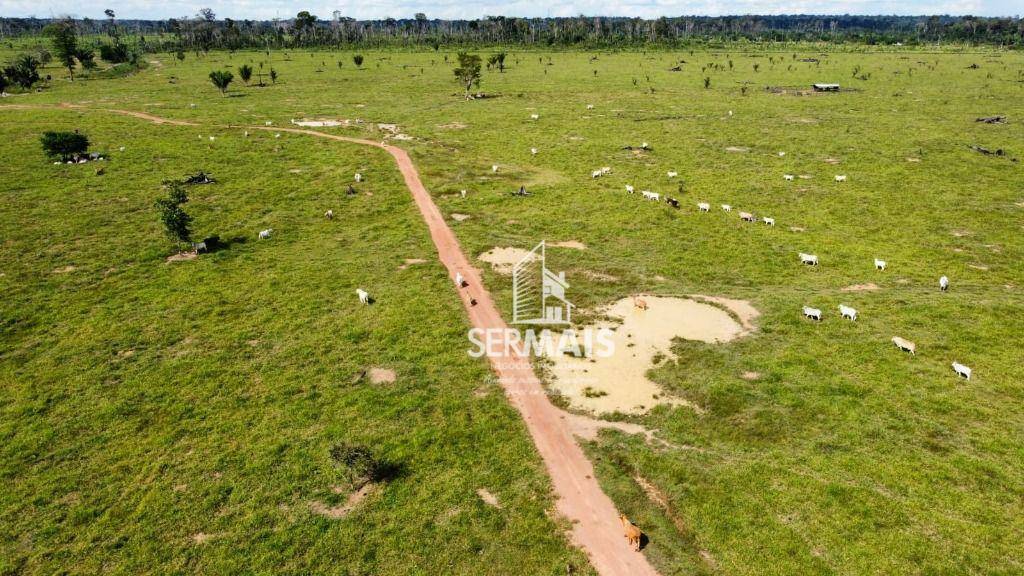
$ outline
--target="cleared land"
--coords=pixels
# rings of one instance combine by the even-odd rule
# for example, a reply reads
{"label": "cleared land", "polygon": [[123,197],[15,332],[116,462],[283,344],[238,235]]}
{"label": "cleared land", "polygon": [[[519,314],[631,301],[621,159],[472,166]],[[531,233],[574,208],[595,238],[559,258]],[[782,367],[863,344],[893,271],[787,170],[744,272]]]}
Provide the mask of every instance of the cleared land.
{"label": "cleared land", "polygon": [[[222,99],[205,78],[214,67],[266,60],[262,53],[215,54],[178,63],[167,54],[133,77],[78,82],[4,100],[0,105],[71,102],[99,108],[126,108],[200,123],[285,125],[292,119],[339,119],[333,133],[380,139],[379,123],[396,123],[427,184],[449,221],[469,255],[509,246],[530,249],[539,239],[581,241],[587,250],[550,250],[548,268],[567,271],[573,302],[589,311],[633,293],[725,296],[749,301],[761,312],[755,333],[722,345],[680,341],[649,375],[667,391],[701,407],[667,406],[623,419],[655,429],[666,445],[608,430],[586,446],[605,490],[651,537],[645,552],[662,573],[1013,573],[1021,570],[1024,421],[1020,415],[1024,324],[1021,165],[1010,158],[1024,156],[1024,57],[1014,53],[829,53],[803,46],[780,52],[514,53],[506,73],[485,72],[482,90],[500,97],[464,102],[443,54],[367,53],[363,71],[352,68],[350,53],[274,53],[280,83],[264,88],[236,86]],[[93,113],[6,110],[0,146],[10,173],[2,189],[2,417],[5,490],[2,502],[4,569],[39,573],[112,564],[122,571],[273,569],[320,571],[343,563],[351,572],[410,573],[420,570],[564,573],[566,563],[583,564],[548,518],[548,482],[517,416],[485,382],[487,366],[466,358],[465,319],[394,167],[383,154],[263,134],[250,142],[197,128],[159,127]],[[166,264],[167,247],[150,207],[161,179],[204,168],[221,182],[195,192],[196,229],[247,241],[193,262]],[[333,494],[328,447],[342,438],[374,445],[409,470],[340,521],[317,516],[309,502],[344,505],[349,494]],[[38,133],[55,127],[80,128],[113,156],[103,177],[84,167],[51,167],[38,151]],[[480,261],[485,280],[508,317],[510,281]],[[681,211],[624,194],[626,183],[680,198]],[[395,369],[394,384],[350,383],[352,373],[374,366]],[[343,199],[343,186],[358,169],[374,196]],[[354,288],[372,282],[382,307],[356,307]],[[795,95],[820,80],[854,88],[837,94]],[[888,341],[895,334],[918,342],[917,357],[899,354]],[[776,218],[775,228],[739,222],[738,210]],[[826,310],[826,321],[816,325],[799,316],[802,304]],[[953,359],[976,369],[970,384],[952,376]],[[839,302],[860,310],[857,323],[838,321]],[[819,254],[821,267],[799,266],[799,251]],[[1006,158],[979,154],[970,145],[1007,150]],[[1007,114],[1004,125],[976,124],[974,119]],[[275,227],[273,241],[257,244],[255,231]],[[319,215],[331,206],[346,213],[329,224]],[[481,501],[478,488],[498,497],[500,510]],[[941,273],[952,278],[950,293],[936,290]],[[613,173],[593,180],[589,172],[604,165]],[[699,200],[712,203],[711,214],[696,214]],[[887,259],[888,271],[874,271],[874,257]],[[647,140],[650,152],[622,150]],[[509,196],[524,183],[532,196]],[[428,260],[399,271],[411,257]]]}

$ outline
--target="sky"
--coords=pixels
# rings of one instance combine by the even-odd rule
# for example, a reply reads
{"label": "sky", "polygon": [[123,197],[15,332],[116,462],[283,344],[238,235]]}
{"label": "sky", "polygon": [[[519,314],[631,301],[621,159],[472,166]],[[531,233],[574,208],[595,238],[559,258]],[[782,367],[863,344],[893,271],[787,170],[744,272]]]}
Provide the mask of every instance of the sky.
{"label": "sky", "polygon": [[108,0],[98,3],[70,2],[66,0],[0,0],[0,17],[46,17],[68,14],[78,17],[103,18],[103,9],[112,8],[119,18],[159,19],[194,15],[201,7],[213,8],[218,18],[249,19],[291,18],[300,10],[308,10],[322,19],[329,19],[336,9],[346,16],[358,19],[409,18],[420,11],[430,18],[454,19],[477,18],[489,15],[528,17],[592,15],[656,18],[660,16],[766,14],[815,14],[906,15],[939,14],[989,16],[1014,16],[1024,14],[1024,0],[564,0],[558,3],[538,0],[337,0],[304,0],[300,3],[286,0],[236,0],[227,2],[214,0]]}

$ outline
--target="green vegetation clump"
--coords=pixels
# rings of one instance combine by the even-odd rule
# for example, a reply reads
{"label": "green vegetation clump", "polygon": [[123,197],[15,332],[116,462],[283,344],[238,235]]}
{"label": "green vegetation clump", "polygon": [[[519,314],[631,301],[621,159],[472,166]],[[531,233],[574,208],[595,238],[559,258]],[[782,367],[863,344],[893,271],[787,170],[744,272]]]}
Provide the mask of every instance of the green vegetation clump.
{"label": "green vegetation clump", "polygon": [[84,154],[88,151],[89,145],[89,139],[83,134],[76,132],[45,131],[41,137],[41,144],[44,151],[50,158],[59,158],[65,162],[78,155]]}
{"label": "green vegetation clump", "polygon": [[220,91],[225,96],[228,88],[228,87],[235,77],[231,72],[223,70],[216,70],[209,73],[209,79]]}

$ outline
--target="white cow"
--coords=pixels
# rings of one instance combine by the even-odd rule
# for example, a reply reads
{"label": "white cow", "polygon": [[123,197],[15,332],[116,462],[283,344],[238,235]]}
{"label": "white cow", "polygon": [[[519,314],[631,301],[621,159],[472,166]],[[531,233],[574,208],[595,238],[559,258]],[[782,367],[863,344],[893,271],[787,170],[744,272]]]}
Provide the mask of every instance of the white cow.
{"label": "white cow", "polygon": [[845,305],[839,304],[839,310],[842,317],[850,319],[851,321],[855,321],[857,317],[857,310],[851,307]]}
{"label": "white cow", "polygon": [[916,344],[910,341],[900,337],[894,336],[891,340],[899,349],[903,351],[910,352],[911,354],[916,355]]}
{"label": "white cow", "polygon": [[787,181],[793,181],[795,178],[795,176],[791,174],[784,174],[784,179]]}
{"label": "white cow", "polygon": [[626,186],[625,184],[625,190],[628,191],[626,192],[631,194],[635,193],[635,188],[631,185],[627,184]]}
{"label": "white cow", "polygon": [[741,219],[742,220],[748,222],[754,222],[755,220],[753,214],[746,212],[740,212],[739,215]]}
{"label": "white cow", "polygon": [[611,168],[609,167],[601,167],[600,170],[602,174],[608,174],[611,172]]}
{"label": "white cow", "polygon": [[269,228],[264,230],[260,231],[258,235],[259,239],[268,239],[270,238],[273,231],[274,230]]}
{"label": "white cow", "polygon": [[533,120],[537,120],[539,119],[539,115],[535,113],[533,114],[531,114],[530,118]]}
{"label": "white cow", "polygon": [[462,198],[466,198],[467,194],[467,190],[464,189],[460,191],[460,194]]}
{"label": "white cow", "polygon": [[836,175],[835,177],[835,181],[838,182],[844,182],[848,179],[846,175]]}
{"label": "white cow", "polygon": [[948,291],[949,281],[948,276],[942,275],[939,280],[940,290],[944,291]]}
{"label": "white cow", "polygon": [[954,361],[952,364],[952,367],[956,373],[956,374],[969,380],[971,379],[972,369],[958,362]]}
{"label": "white cow", "polygon": [[355,173],[354,178],[357,183],[361,182],[363,177],[362,177],[361,173]]}
{"label": "white cow", "polygon": [[333,219],[333,211],[332,209],[328,209],[325,213],[324,215],[326,219]]}
{"label": "white cow", "polygon": [[586,107],[587,110],[592,110],[594,109],[594,105],[592,104],[588,104]]}
{"label": "white cow", "polygon": [[592,178],[598,178],[602,176],[603,174],[601,170],[595,170],[590,174],[592,174]]}
{"label": "white cow", "polygon": [[458,287],[462,287],[465,280],[464,279],[461,273],[462,272],[457,272],[455,279],[455,283]]}
{"label": "white cow", "polygon": [[822,317],[822,310],[805,306],[804,306],[802,310],[805,317],[818,321],[821,321]]}
{"label": "white cow", "polygon": [[699,212],[709,212],[710,210],[710,204],[708,203],[702,202],[697,204]]}
{"label": "white cow", "polygon": [[357,294],[361,303],[365,304],[369,304],[370,297],[367,291],[360,288],[356,290]]}
{"label": "white cow", "polygon": [[499,166],[497,164],[493,164],[491,168],[492,169],[492,173],[497,173],[498,171]]}
{"label": "white cow", "polygon": [[675,178],[679,174],[675,171],[668,171],[667,173],[667,177],[671,179],[671,178]]}
{"label": "white cow", "polygon": [[532,155],[536,155],[538,153],[538,149],[534,147],[533,146],[530,150],[530,151]]}
{"label": "white cow", "polygon": [[875,258],[874,260],[874,264],[876,268],[876,270],[883,271],[886,269],[887,264],[885,260],[883,260]]}
{"label": "white cow", "polygon": [[732,211],[732,209],[731,205],[727,204],[721,204],[721,207],[723,211],[730,212]]}
{"label": "white cow", "polygon": [[818,257],[815,255],[803,253],[798,253],[802,263],[809,265],[818,265]]}
{"label": "white cow", "polygon": [[775,227],[775,222],[774,218],[767,217],[763,217],[763,222],[767,225]]}
{"label": "white cow", "polygon": [[645,199],[655,201],[660,201],[660,194],[649,191],[643,190],[642,194]]}

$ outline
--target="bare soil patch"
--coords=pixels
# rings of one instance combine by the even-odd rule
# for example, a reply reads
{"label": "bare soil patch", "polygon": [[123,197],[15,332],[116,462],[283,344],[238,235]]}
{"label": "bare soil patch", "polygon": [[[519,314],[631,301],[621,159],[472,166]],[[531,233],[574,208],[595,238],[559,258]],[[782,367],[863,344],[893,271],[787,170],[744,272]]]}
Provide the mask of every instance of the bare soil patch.
{"label": "bare soil patch", "polygon": [[497,497],[484,488],[479,488],[476,492],[483,502],[493,507],[501,509],[502,507]]}
{"label": "bare soil patch", "polygon": [[198,255],[193,252],[186,252],[168,256],[165,261],[169,263],[175,262],[188,261],[196,259]]}
{"label": "bare soil patch", "polygon": [[456,213],[452,213],[451,216],[454,220],[461,222],[470,218],[471,216],[466,214]]}
{"label": "bare soil patch", "polygon": [[494,271],[503,274],[511,274],[514,266],[524,258],[530,255],[529,251],[523,249],[511,247],[496,247],[478,256],[480,260],[490,263]]}
{"label": "bare soil patch", "polygon": [[409,259],[405,259],[403,264],[398,266],[398,270],[405,270],[411,266],[426,263],[426,259],[414,258]]}
{"label": "bare soil patch", "polygon": [[563,248],[567,248],[581,250],[586,250],[587,246],[583,243],[575,240],[571,240],[569,241],[557,242],[548,244],[548,246]]}
{"label": "bare soil patch", "polygon": [[396,372],[391,369],[376,367],[374,367],[369,369],[368,373],[370,380],[373,384],[387,384],[395,382],[397,378]]}
{"label": "bare soil patch", "polygon": [[[681,398],[666,396],[658,385],[647,378],[646,373],[653,365],[655,356],[671,356],[671,342],[676,337],[712,343],[726,342],[746,334],[753,328],[750,322],[758,312],[746,302],[728,299],[703,297],[706,302],[685,298],[644,296],[648,310],[635,308],[632,298],[624,298],[601,311],[608,317],[621,320],[620,326],[611,322],[601,323],[596,327],[615,328],[611,338],[615,352],[609,357],[578,357],[557,353],[553,359],[551,386],[568,400],[573,407],[598,414],[620,412],[626,414],[640,414],[659,404],[686,405],[700,412],[699,407]],[[726,307],[739,318],[739,322],[728,312],[710,302]]]}
{"label": "bare soil patch", "polygon": [[310,508],[313,513],[332,519],[340,519],[345,517],[363,501],[377,488],[377,484],[371,483],[367,483],[356,491],[351,493],[344,504],[332,507],[318,501],[314,501],[310,503]]}
{"label": "bare soil patch", "polygon": [[726,152],[741,153],[745,153],[750,151],[750,149],[746,147],[734,146],[730,146],[725,148]]}
{"label": "bare soil patch", "polygon": [[748,381],[754,381],[760,378],[760,373],[753,371],[746,371],[741,374],[741,378]]}
{"label": "bare soil patch", "polygon": [[68,265],[63,267],[54,269],[52,272],[56,274],[61,274],[70,273],[76,271],[77,267],[73,265]]}
{"label": "bare soil patch", "polygon": [[842,288],[841,291],[846,292],[875,291],[879,289],[878,285],[868,282],[870,283],[852,285]]}

